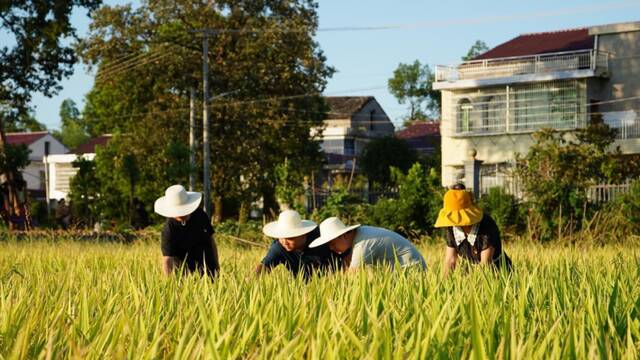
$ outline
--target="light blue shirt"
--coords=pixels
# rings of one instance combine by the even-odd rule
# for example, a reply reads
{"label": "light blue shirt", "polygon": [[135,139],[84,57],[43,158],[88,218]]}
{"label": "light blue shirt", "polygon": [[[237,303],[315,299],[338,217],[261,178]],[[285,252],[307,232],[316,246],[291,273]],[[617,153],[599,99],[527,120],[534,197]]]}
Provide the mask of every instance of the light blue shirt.
{"label": "light blue shirt", "polygon": [[392,231],[381,228],[369,226],[362,226],[356,229],[356,234],[354,238],[351,262],[349,268],[353,269],[368,265],[378,265],[395,266],[396,264],[403,268],[411,266],[418,266],[426,270],[426,262],[416,247],[408,240],[402,236]]}

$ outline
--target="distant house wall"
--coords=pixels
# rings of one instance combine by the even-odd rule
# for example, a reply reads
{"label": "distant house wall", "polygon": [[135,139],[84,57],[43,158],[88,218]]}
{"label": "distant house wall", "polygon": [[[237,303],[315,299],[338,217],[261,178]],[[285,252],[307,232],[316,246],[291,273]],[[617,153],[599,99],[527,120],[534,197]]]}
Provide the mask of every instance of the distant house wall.
{"label": "distant house wall", "polygon": [[22,171],[23,178],[27,183],[27,189],[32,190],[44,190],[45,184],[44,173],[45,169],[43,161],[43,157],[45,152],[45,143],[49,141],[49,154],[64,154],[68,152],[68,149],[60,142],[51,135],[48,134],[35,141],[28,146],[31,151],[29,155],[30,164]]}

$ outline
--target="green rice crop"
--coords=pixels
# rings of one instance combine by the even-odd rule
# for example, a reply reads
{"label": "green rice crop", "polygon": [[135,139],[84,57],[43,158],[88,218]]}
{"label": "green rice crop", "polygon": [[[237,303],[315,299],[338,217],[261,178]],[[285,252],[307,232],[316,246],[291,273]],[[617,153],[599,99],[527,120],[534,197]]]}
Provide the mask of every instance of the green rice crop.
{"label": "green rice crop", "polygon": [[356,274],[334,274],[307,282],[292,277],[283,269],[257,279],[251,272],[264,250],[240,248],[229,244],[220,244],[222,275],[214,282],[196,276],[164,277],[160,271],[159,245],[153,242],[128,244],[63,241],[0,241],[0,359],[45,358],[143,358],[205,358],[222,359],[245,358],[302,358],[321,359],[346,358],[485,359],[624,358],[637,360],[640,349],[640,250],[619,247],[580,249],[556,246],[548,247],[507,244],[506,250],[516,265],[512,275],[496,274],[489,270],[467,271],[463,268],[444,281],[441,274],[442,246],[421,246],[429,267],[428,272],[393,272],[375,268]]}

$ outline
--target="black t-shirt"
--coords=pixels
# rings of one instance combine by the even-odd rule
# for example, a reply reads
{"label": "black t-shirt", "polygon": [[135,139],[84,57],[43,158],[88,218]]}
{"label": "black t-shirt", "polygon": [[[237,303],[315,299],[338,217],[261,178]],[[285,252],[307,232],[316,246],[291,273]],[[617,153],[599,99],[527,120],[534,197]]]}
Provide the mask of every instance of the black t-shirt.
{"label": "black t-shirt", "polygon": [[306,235],[306,243],[305,248],[301,251],[296,251],[288,252],[280,243],[277,239],[273,241],[265,257],[263,258],[262,263],[266,268],[271,269],[283,263],[287,269],[295,276],[302,270],[305,278],[308,278],[314,270],[329,271],[335,269],[338,263],[338,258],[330,250],[327,244],[314,248],[309,248],[308,245],[314,240],[320,236],[319,228],[317,227]]}
{"label": "black t-shirt", "polygon": [[486,214],[484,214],[479,226],[474,244],[472,246],[468,240],[469,234],[465,238],[460,244],[457,244],[452,227],[445,228],[447,246],[456,249],[458,255],[474,263],[480,263],[481,258],[480,253],[490,247],[495,249],[492,260],[492,263],[497,266],[506,265],[507,269],[511,269],[511,261],[506,254],[503,253],[501,243],[500,232],[496,224],[492,218]]}
{"label": "black t-shirt", "polygon": [[161,248],[163,256],[168,256],[177,258],[180,262],[184,264],[185,269],[189,271],[198,271],[203,274],[206,268],[208,275],[215,275],[218,266],[213,245],[213,235],[214,231],[209,218],[203,210],[199,208],[191,214],[185,225],[184,225],[172,218],[168,218],[162,231],[161,240]]}

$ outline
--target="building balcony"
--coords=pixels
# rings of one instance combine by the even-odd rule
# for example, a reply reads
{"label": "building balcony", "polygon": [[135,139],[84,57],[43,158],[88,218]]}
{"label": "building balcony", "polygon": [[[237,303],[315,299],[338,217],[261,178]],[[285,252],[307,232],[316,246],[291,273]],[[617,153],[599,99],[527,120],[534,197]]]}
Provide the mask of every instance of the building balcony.
{"label": "building balcony", "polygon": [[434,89],[453,89],[488,86],[537,81],[545,81],[602,76],[607,76],[609,69],[609,54],[605,52],[592,50],[583,50],[579,51],[562,52],[525,56],[510,57],[468,61],[456,66],[449,66],[437,65],[435,73]]}

